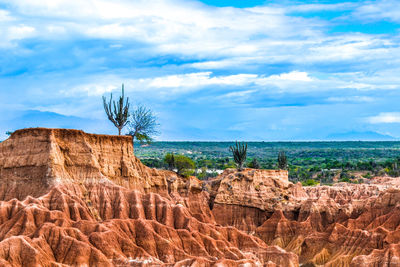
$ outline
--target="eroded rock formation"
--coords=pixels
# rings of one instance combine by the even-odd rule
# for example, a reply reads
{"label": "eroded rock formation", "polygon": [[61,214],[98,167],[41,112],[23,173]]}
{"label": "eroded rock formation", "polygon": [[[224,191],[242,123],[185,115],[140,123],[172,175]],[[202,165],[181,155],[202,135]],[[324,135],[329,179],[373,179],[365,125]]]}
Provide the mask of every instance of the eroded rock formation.
{"label": "eroded rock formation", "polygon": [[370,180],[368,184],[353,184],[341,183],[331,186],[302,187],[299,183],[295,185],[287,181],[285,171],[275,171],[247,169],[239,173],[229,169],[210,183],[213,207],[212,211],[217,222],[224,226],[232,226],[252,234],[260,238],[269,245],[276,245],[299,256],[299,262],[308,266],[400,266],[399,250],[397,245],[400,240],[400,183],[397,179],[389,178],[377,178]]}
{"label": "eroded rock formation", "polygon": [[348,266],[400,266],[400,184],[397,179],[379,178],[369,180],[369,184],[350,184],[342,183],[332,186],[305,187],[289,182],[286,171],[244,169],[240,172],[227,170],[212,181],[202,182],[193,177],[183,178],[173,172],[151,169],[145,166],[134,156],[130,137],[87,134],[81,131],[74,130],[34,128],[17,131],[7,140],[0,144],[0,266],[229,266]]}
{"label": "eroded rock formation", "polygon": [[298,256],[277,246],[269,246],[259,238],[233,227],[217,225],[209,206],[209,194],[204,190],[201,182],[194,177],[187,178],[179,177],[173,172],[150,169],[143,165],[134,156],[130,137],[95,135],[73,130],[35,128],[17,131],[7,140],[0,144],[0,266],[157,266],[162,265],[191,266],[207,266],[222,264],[229,266],[238,266],[243,264],[277,266],[298,266]]}

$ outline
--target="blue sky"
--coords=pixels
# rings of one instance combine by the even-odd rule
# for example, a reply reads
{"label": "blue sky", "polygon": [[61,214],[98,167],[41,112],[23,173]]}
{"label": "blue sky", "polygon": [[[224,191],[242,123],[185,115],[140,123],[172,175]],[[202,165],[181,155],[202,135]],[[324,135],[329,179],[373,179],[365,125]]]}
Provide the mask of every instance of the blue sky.
{"label": "blue sky", "polygon": [[226,1],[140,0],[136,1],[120,0],[107,1],[103,0],[0,0],[0,140],[5,138],[5,132],[26,127],[59,127],[83,129],[88,132],[114,134],[116,130],[105,116],[101,100],[102,95],[119,94],[122,82],[133,104],[143,104],[153,109],[160,123],[160,133],[157,140],[325,140],[337,136],[364,136],[373,133],[400,138],[400,1],[393,0],[371,1],[276,1],[243,0]]}

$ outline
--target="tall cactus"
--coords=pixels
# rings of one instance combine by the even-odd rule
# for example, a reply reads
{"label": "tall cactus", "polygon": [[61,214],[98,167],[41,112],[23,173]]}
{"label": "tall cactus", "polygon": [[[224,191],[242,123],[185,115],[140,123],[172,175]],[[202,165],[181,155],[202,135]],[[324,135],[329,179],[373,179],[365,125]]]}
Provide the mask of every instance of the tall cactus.
{"label": "tall cactus", "polygon": [[239,171],[243,170],[243,165],[246,160],[247,156],[247,143],[241,143],[236,141],[236,145],[234,146],[230,146],[230,151],[232,152],[234,159],[235,162]]}
{"label": "tall cactus", "polygon": [[103,105],[108,118],[118,129],[118,134],[121,135],[121,131],[126,124],[128,123],[129,111],[129,98],[127,97],[125,101],[124,92],[124,84],[122,84],[122,94],[120,97],[118,102],[112,100],[112,92],[111,95],[110,100],[107,104],[106,99],[103,95]]}
{"label": "tall cactus", "polygon": [[286,155],[284,151],[280,151],[278,154],[278,167],[279,169],[283,169],[283,170],[287,169],[287,159]]}

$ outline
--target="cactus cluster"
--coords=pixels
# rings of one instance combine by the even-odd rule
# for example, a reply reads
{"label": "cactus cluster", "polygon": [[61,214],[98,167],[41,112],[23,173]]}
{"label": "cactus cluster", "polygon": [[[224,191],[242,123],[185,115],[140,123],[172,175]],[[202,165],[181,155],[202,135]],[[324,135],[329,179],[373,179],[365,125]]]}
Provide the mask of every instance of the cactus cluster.
{"label": "cactus cluster", "polygon": [[241,143],[236,141],[236,145],[234,146],[230,146],[230,151],[232,152],[234,160],[237,166],[237,168],[240,172],[243,168],[243,165],[246,160],[247,156],[247,143]]}

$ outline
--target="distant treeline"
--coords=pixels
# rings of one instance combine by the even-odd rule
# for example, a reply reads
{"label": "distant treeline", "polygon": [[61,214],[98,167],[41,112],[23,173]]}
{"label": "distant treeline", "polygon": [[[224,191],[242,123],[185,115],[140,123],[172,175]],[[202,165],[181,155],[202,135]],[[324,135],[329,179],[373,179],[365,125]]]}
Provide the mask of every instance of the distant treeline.
{"label": "distant treeline", "polygon": [[[367,178],[378,175],[400,176],[399,168],[400,164],[400,142],[388,141],[374,142],[353,141],[349,142],[248,142],[247,160],[245,165],[249,165],[255,158],[261,169],[278,169],[278,163],[277,159],[279,151],[284,151],[288,159],[289,178],[294,181],[306,181],[310,179],[323,183],[332,183],[335,177],[344,181],[353,181],[361,176]],[[235,167],[229,147],[235,142],[155,142],[149,146],[142,147],[136,145],[135,153],[147,166],[158,168],[167,168],[163,159],[166,153],[172,153],[186,155],[194,161],[197,169],[208,169],[208,176],[217,174],[213,171]]]}

